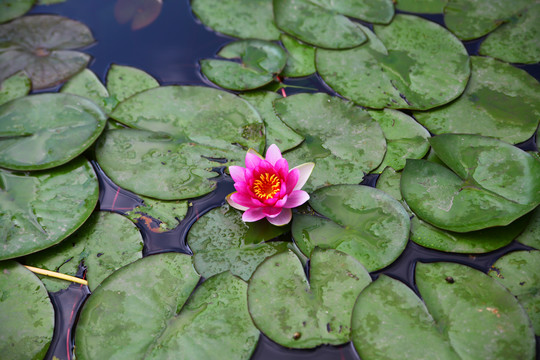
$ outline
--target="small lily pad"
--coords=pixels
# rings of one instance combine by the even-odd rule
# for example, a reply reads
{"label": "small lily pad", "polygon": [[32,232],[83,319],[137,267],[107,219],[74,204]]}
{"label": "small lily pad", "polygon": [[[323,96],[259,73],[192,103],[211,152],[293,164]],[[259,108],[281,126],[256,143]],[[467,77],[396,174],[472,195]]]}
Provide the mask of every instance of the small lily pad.
{"label": "small lily pad", "polygon": [[266,221],[247,223],[243,222],[241,212],[226,205],[211,211],[200,218],[192,227],[187,238],[188,244],[194,254],[193,260],[197,272],[206,278],[225,271],[229,271],[233,274],[240,277],[247,282],[258,265],[268,257],[281,252],[287,251],[287,243],[282,241],[266,241],[271,240],[289,231],[290,226],[274,226]]}
{"label": "small lily pad", "polygon": [[30,10],[33,6],[36,0],[0,0],[0,24],[11,20],[23,15]]}
{"label": "small lily pad", "polygon": [[470,73],[469,58],[463,44],[447,30],[440,25],[416,16],[400,14],[387,26],[374,25],[375,34],[365,27],[362,27],[369,40],[367,44],[353,49],[340,51],[316,49],[316,67],[323,80],[339,94],[365,107],[380,109],[384,108],[425,110],[445,104],[458,97],[464,90]]}
{"label": "small lily pad", "polygon": [[540,250],[540,207],[538,207],[532,214],[530,221],[524,231],[520,234],[516,240],[521,243],[535,248]]}
{"label": "small lily pad", "polygon": [[13,261],[5,261],[0,263],[0,324],[0,350],[2,358],[15,360],[44,359],[53,336],[55,322],[54,309],[44,286],[34,274],[19,264]]}
{"label": "small lily pad", "polygon": [[61,93],[66,93],[88,98],[101,107],[106,114],[111,113],[114,104],[109,100],[109,94],[106,88],[92,71],[88,69],[84,69],[65,83],[61,90]]}
{"label": "small lily pad", "polygon": [[107,117],[95,103],[89,100],[75,95],[51,93],[28,96],[16,99],[0,106],[0,166],[15,170],[36,170],[47,169],[64,164],[78,156],[94,143],[105,127]]}
{"label": "small lily pad", "polygon": [[540,335],[540,274],[537,272],[540,267],[540,251],[515,251],[500,258],[492,265],[488,274],[507,288],[520,302],[528,314],[534,328],[536,335]]}
{"label": "small lily pad", "polygon": [[364,265],[369,272],[378,270],[392,263],[403,251],[408,240],[410,227],[409,216],[400,203],[389,195],[380,190],[370,187],[359,185],[339,185],[322,188],[312,193],[309,202],[311,207],[326,218],[315,216],[298,214],[294,216],[292,231],[295,242],[303,253],[309,256],[316,247],[337,249],[354,257]]}
{"label": "small lily pad", "polygon": [[316,164],[314,170],[303,189],[309,192],[319,187],[334,184],[353,184],[361,182],[365,173],[369,172],[378,166],[383,159],[386,148],[386,141],[379,124],[372,119],[367,112],[351,103],[330,95],[321,93],[313,94],[298,94],[274,101],[276,114],[291,128],[305,138],[304,142],[298,147],[288,152],[283,156],[292,164],[300,164],[310,160]]}
{"label": "small lily pad", "polygon": [[278,28],[288,34],[293,36],[306,43],[319,47],[334,49],[339,49],[355,47],[366,41],[366,37],[362,29],[358,25],[339,13],[339,11],[330,11],[316,2],[307,0],[273,0],[274,16]]}
{"label": "small lily pad", "polygon": [[470,133],[494,137],[513,144],[519,143],[527,140],[535,133],[540,119],[540,83],[525,71],[505,63],[489,58],[473,56],[471,60],[471,77],[464,93],[455,101],[447,105],[425,112],[414,112],[414,117],[434,134],[451,133]]}
{"label": "small lily pad", "polygon": [[[95,212],[77,232],[57,245],[26,257],[25,261],[28,265],[69,275],[75,276],[81,263],[87,267],[86,277],[91,292],[108,276],[121,267],[142,258],[143,241],[141,234],[131,221],[121,215],[107,212]],[[42,277],[42,280],[49,291],[53,292],[66,288],[70,283],[50,277]]]}
{"label": "small lily pad", "polygon": [[135,207],[124,215],[136,223],[143,223],[148,230],[158,233],[169,231],[175,229],[186,215],[188,208],[188,202],[184,200],[168,201],[158,200],[142,196],[140,196],[144,203],[144,205]]}
{"label": "small lily pad", "polygon": [[0,82],[19,71],[24,69],[32,81],[33,89],[40,89],[53,86],[65,80],[79,72],[86,67],[90,59],[89,55],[76,51],[70,50],[83,47],[93,43],[94,39],[89,29],[82,23],[55,15],[33,15],[16,19],[0,26],[0,46],[3,50],[0,54]]}
{"label": "small lily pad", "polygon": [[315,48],[299,41],[292,37],[285,34],[281,34],[280,39],[283,45],[289,54],[285,68],[283,70],[282,75],[286,77],[301,77],[310,75],[316,72],[315,63]]}
{"label": "small lily pad", "polygon": [[22,97],[26,95],[30,92],[31,88],[31,81],[26,74],[22,70],[6,79],[0,84],[0,105],[1,105],[11,100]]}
{"label": "small lily pad", "polygon": [[112,103],[111,107],[115,108],[117,104],[136,94],[150,89],[159,87],[159,84],[157,80],[147,73],[134,67],[112,64],[107,74],[107,89],[112,99]]}
{"label": "small lily pad", "polygon": [[222,0],[217,2],[213,0],[191,0],[191,6],[192,10],[202,23],[216,31],[224,34],[239,38],[247,39],[252,38],[264,40],[278,40],[280,33],[274,22],[272,0]]}
{"label": "small lily pad", "polygon": [[56,244],[68,236],[81,226],[91,214],[98,202],[98,180],[89,162],[84,159],[79,158],[63,166],[47,171],[42,171],[30,174],[18,173],[0,170],[0,238],[3,239],[0,248],[0,260],[12,258],[36,252]]}
{"label": "small lily pad", "polygon": [[269,41],[259,40],[241,40],[225,45],[217,55],[226,59],[240,59],[241,63],[225,60],[205,59],[200,61],[201,67],[201,72],[211,81],[221,87],[232,90],[249,90],[261,87],[271,82],[276,74],[280,73],[285,66],[287,61],[287,53],[278,45]]}
{"label": "small lily pad", "polygon": [[272,256],[259,266],[250,281],[248,289],[248,301],[250,314],[258,328],[272,340],[283,346],[294,348],[311,348],[324,344],[343,344],[350,340],[351,313],[358,294],[371,282],[370,276],[360,263],[350,256],[336,250],[315,250],[311,256],[309,278],[307,279],[300,261],[291,251]]}
{"label": "small lily pad", "polygon": [[403,11],[415,13],[436,14],[443,13],[444,8],[448,2],[448,0],[397,0],[395,5],[396,9]]}

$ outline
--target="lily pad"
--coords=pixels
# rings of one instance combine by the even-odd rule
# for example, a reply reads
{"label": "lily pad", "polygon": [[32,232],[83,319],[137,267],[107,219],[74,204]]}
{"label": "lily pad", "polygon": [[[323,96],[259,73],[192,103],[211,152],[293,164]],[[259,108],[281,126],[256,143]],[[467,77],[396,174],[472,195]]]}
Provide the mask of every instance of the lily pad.
{"label": "lily pad", "polygon": [[163,3],[162,0],[117,0],[114,9],[114,15],[118,23],[123,24],[131,22],[131,30],[135,31],[143,28],[151,24],[157,19],[161,12]]}
{"label": "lily pad", "polygon": [[187,213],[188,207],[188,202],[184,200],[168,201],[158,200],[142,196],[140,196],[144,203],[144,205],[135,207],[124,215],[136,223],[143,223],[147,229],[153,232],[159,233],[173,230],[178,226]]}
{"label": "lily pad", "polygon": [[247,149],[252,148],[262,153],[264,149],[264,126],[256,110],[247,102],[232,94],[211,88],[194,86],[168,86],[148,90],[134,95],[117,106],[110,117],[132,128],[107,131],[97,144],[96,155],[98,162],[102,168],[115,183],[122,187],[142,195],[165,200],[184,199],[203,195],[213,190],[217,185],[211,178],[218,175],[211,168],[242,163]]}
{"label": "lily pad", "polygon": [[484,273],[465,266],[452,263],[439,263],[425,264],[419,263],[416,267],[416,283],[429,311],[445,336],[449,339],[452,346],[461,359],[514,359],[518,360],[533,359],[535,354],[535,340],[533,330],[526,313],[513,296],[501,285]]}
{"label": "lily pad", "polygon": [[0,46],[3,50],[0,54],[0,82],[19,71],[24,69],[32,81],[33,89],[40,89],[50,87],[62,82],[79,72],[86,67],[90,59],[89,55],[77,51],[69,50],[84,47],[92,43],[94,39],[89,29],[82,23],[55,15],[34,15],[16,19],[0,26]]}
{"label": "lily pad", "polygon": [[537,273],[540,266],[540,251],[516,251],[503,256],[496,261],[492,266],[488,274],[507,288],[520,302],[528,314],[534,328],[536,335],[540,335],[540,274]]}
{"label": "lily pad", "polygon": [[11,76],[5,80],[0,84],[0,105],[1,105],[11,100],[22,97],[26,95],[30,92],[31,88],[31,81],[25,73],[22,71]]}
{"label": "lily pad", "polygon": [[397,0],[395,5],[396,9],[403,11],[415,13],[435,14],[439,13],[443,13],[445,7],[449,0]]}
{"label": "lily pad", "polygon": [[[84,305],[76,332],[76,355],[78,359],[155,359],[159,358],[198,359],[249,359],[258,339],[259,333],[252,323],[247,310],[247,283],[226,273],[208,279],[191,294],[199,279],[192,266],[190,256],[176,253],[167,253],[144,258],[117,271],[103,282]],[[151,288],[144,285],[151,283]]]}
{"label": "lily pad", "polygon": [[450,0],[444,10],[444,21],[447,27],[462,40],[469,40],[478,38],[489,33],[505,22],[509,21],[514,17],[521,13],[527,7],[537,0],[516,0],[512,1],[502,0]]}
{"label": "lily pad", "polygon": [[280,33],[274,22],[272,0],[224,0],[217,2],[213,0],[191,0],[191,7],[192,10],[202,23],[218,32],[235,37],[246,39],[252,38],[266,40],[278,40]]}
{"label": "lily pad", "polygon": [[535,132],[540,120],[540,83],[525,71],[505,63],[489,58],[473,56],[471,60],[471,77],[464,93],[455,101],[442,107],[425,112],[414,112],[414,117],[434,134],[451,133],[469,133],[493,137],[514,144],[528,140]]}
{"label": "lily pad", "polygon": [[250,313],[257,327],[271,339],[283,346],[294,348],[310,348],[325,344],[343,344],[350,340],[351,313],[358,294],[372,281],[364,267],[352,257],[336,250],[315,250],[312,255],[310,263],[309,281],[306,277],[300,260],[290,251],[272,256],[259,266],[250,281],[248,289],[248,301]]}
{"label": "lily pad", "polygon": [[537,207],[535,211],[533,211],[530,221],[524,231],[520,234],[516,240],[521,243],[535,248],[540,250],[540,207]]}
{"label": "lily pad", "polygon": [[381,173],[388,165],[399,172],[405,165],[405,160],[409,158],[418,159],[423,158],[429,150],[430,146],[428,142],[430,135],[428,131],[420,125],[411,117],[397,110],[385,109],[381,111],[368,111],[371,117],[378,122],[382,129],[387,142],[387,151],[381,164],[372,172]]}
{"label": "lily pad", "polygon": [[85,222],[96,206],[98,199],[98,180],[89,162],[83,159],[79,158],[63,166],[48,171],[44,171],[28,174],[0,170],[0,238],[3,242],[0,246],[0,260],[7,259],[29,254],[46,248],[58,243],[72,233]]}
{"label": "lily pad", "polygon": [[469,58],[463,44],[447,30],[440,25],[416,16],[400,14],[387,26],[374,25],[375,34],[366,28],[362,27],[369,40],[366,45],[348,50],[337,51],[318,49],[316,53],[316,67],[323,80],[338,93],[362,106],[380,109],[384,108],[425,110],[445,104],[458,97],[464,90],[470,73]]}
{"label": "lily pad", "polygon": [[386,142],[379,124],[372,119],[367,112],[351,103],[330,95],[321,93],[313,94],[298,94],[274,101],[276,114],[291,128],[306,139],[299,147],[287,152],[284,156],[292,164],[300,164],[310,160],[316,164],[314,170],[303,189],[309,192],[319,187],[334,184],[352,184],[361,182],[365,173],[369,172],[378,166],[383,159],[386,148]]}
{"label": "lily pad", "polygon": [[319,47],[334,49],[339,49],[355,47],[365,42],[367,38],[362,30],[358,25],[339,13],[339,11],[330,11],[316,2],[307,0],[273,0],[274,17],[278,28],[288,34],[293,36],[306,43]]}
{"label": "lily pad", "polygon": [[315,63],[315,48],[299,41],[292,37],[285,34],[281,34],[280,39],[283,45],[289,54],[285,68],[283,70],[282,75],[286,77],[301,77],[310,75],[316,72]]}
{"label": "lily pad", "polygon": [[287,243],[282,241],[269,241],[289,231],[289,226],[274,226],[265,221],[246,223],[242,221],[242,213],[226,205],[219,208],[212,210],[199,219],[192,227],[187,238],[188,244],[194,254],[193,260],[197,272],[206,278],[225,271],[229,271],[234,275],[238,276],[247,282],[258,265],[268,257],[281,252],[287,251]]}
{"label": "lily pad", "polygon": [[285,66],[287,61],[287,53],[278,45],[269,41],[259,40],[242,40],[230,43],[223,47],[217,55],[226,59],[239,59],[241,63],[226,60],[204,59],[200,61],[201,71],[209,80],[221,87],[232,90],[249,90],[261,87],[271,82],[276,74],[280,73]]}
{"label": "lily pad", "polygon": [[88,98],[101,107],[106,114],[111,113],[114,104],[110,100],[108,91],[95,74],[95,73],[88,69],[85,69],[65,83],[61,90],[61,93],[66,93]]}
{"label": "lily pad", "polygon": [[147,73],[134,67],[112,64],[107,74],[107,89],[112,99],[113,104],[110,107],[115,108],[119,103],[136,94],[150,89],[159,87],[159,84],[157,80]]}
{"label": "lily pad", "polygon": [[0,263],[0,324],[0,350],[3,358],[15,360],[40,359],[44,358],[53,336],[55,319],[53,306],[50,300],[46,289],[35,275],[21,265],[13,261],[5,261]]}
{"label": "lily pad", "polygon": [[105,127],[107,117],[99,107],[90,100],[75,95],[51,93],[28,96],[16,99],[0,106],[0,166],[15,170],[35,170],[48,169],[64,164],[78,156],[94,143]]}
{"label": "lily pad", "polygon": [[250,92],[240,95],[240,97],[246,100],[257,109],[265,125],[266,137],[266,145],[267,147],[275,143],[283,153],[284,152],[299,145],[304,139],[289,127],[275,114],[273,102],[277,99],[281,98],[280,94],[264,91],[258,91],[256,92]]}
{"label": "lily pad", "polygon": [[394,15],[394,2],[391,0],[374,1],[366,0],[311,0],[311,2],[324,8],[331,12],[335,12],[346,16],[356,18],[367,22],[381,24],[388,24]]}
{"label": "lily pad", "polygon": [[540,43],[538,40],[540,33],[540,3],[535,3],[526,8],[524,11],[517,16],[511,18],[509,22],[498,28],[483,41],[479,49],[480,54],[497,58],[507,62],[518,63],[535,63],[540,62]]}
{"label": "lily pad", "polygon": [[[75,276],[81,263],[87,267],[86,277],[88,281],[88,287],[92,291],[108,276],[121,267],[142,258],[143,241],[141,234],[131,221],[121,215],[107,212],[95,212],[77,232],[57,245],[26,257],[25,261],[27,265]],[[53,292],[66,288],[70,283],[50,277],[42,277],[43,282],[49,291]]]}
{"label": "lily pad", "polygon": [[383,268],[393,262],[403,251],[408,240],[410,227],[409,216],[400,203],[389,195],[380,190],[370,187],[359,185],[340,185],[326,187],[313,192],[309,201],[311,207],[326,218],[309,215],[294,215],[292,231],[295,242],[303,253],[309,256],[316,247],[337,249],[352,256],[362,263],[369,272]]}
{"label": "lily pad", "polygon": [[0,24],[11,20],[23,15],[27,12],[34,6],[35,0],[0,0]]}
{"label": "lily pad", "polygon": [[511,145],[495,139],[475,135],[443,134],[430,139],[430,143],[438,156],[449,168],[424,160],[408,160],[401,179],[401,193],[413,212],[429,223],[443,229],[459,232],[473,231],[495,226],[507,225],[535,208],[540,202],[540,184],[537,180],[540,176],[540,163],[527,153]]}

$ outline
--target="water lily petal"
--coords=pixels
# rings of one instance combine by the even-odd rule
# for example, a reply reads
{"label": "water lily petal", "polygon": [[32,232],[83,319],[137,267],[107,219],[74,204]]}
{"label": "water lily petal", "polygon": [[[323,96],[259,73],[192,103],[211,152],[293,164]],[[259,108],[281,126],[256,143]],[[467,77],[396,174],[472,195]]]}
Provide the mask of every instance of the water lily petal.
{"label": "water lily petal", "polygon": [[278,216],[281,213],[282,209],[283,208],[271,207],[265,207],[264,209],[263,207],[263,212],[267,218],[274,218]]}
{"label": "water lily petal", "polygon": [[238,192],[243,193],[247,195],[251,195],[250,188],[248,184],[244,182],[235,182],[234,185],[235,188]]}
{"label": "water lily petal", "polygon": [[252,197],[243,193],[239,192],[235,192],[230,195],[230,200],[239,205],[245,207],[249,208],[253,207]]}
{"label": "water lily petal", "polygon": [[247,168],[255,169],[260,166],[260,163],[264,160],[258,156],[252,153],[248,152],[246,155],[245,162]]}
{"label": "water lily petal", "polygon": [[245,211],[242,216],[242,220],[245,222],[252,222],[257,221],[265,217],[265,215],[262,208],[252,208]]}
{"label": "water lily petal", "polygon": [[284,197],[283,198],[278,200],[275,204],[274,206],[279,208],[284,207],[285,203],[286,204],[288,200],[288,195],[284,195]]}
{"label": "water lily petal", "polygon": [[239,210],[244,211],[248,210],[249,208],[236,203],[231,198],[233,194],[237,194],[236,193],[232,193],[228,195],[227,194],[226,200],[229,204],[232,207]]}
{"label": "water lily petal", "polygon": [[277,217],[271,218],[267,217],[267,220],[272,224],[278,226],[286,225],[287,224],[291,221],[292,217],[292,213],[291,209],[285,208],[283,208],[281,212]]}
{"label": "water lily petal", "polygon": [[274,167],[278,174],[281,180],[282,179],[286,179],[289,172],[289,168],[287,160],[283,158],[281,158],[275,163]]}
{"label": "water lily petal", "polygon": [[277,203],[276,202],[280,200],[280,198],[279,196],[275,196],[272,198],[270,198],[263,201],[266,206],[275,206],[273,205]]}
{"label": "water lily petal", "polygon": [[273,165],[275,165],[278,160],[282,159],[282,156],[280,151],[278,147],[274,144],[273,144],[268,147],[266,154],[266,160],[272,164]]}
{"label": "water lily petal", "polygon": [[286,204],[282,207],[289,208],[293,208],[301,205],[308,201],[310,197],[308,193],[303,190],[295,190],[289,195]]}
{"label": "water lily petal", "polygon": [[290,193],[295,189],[296,189],[298,181],[299,181],[299,173],[298,169],[292,169],[289,173],[287,177],[286,186],[286,192],[287,190],[289,194]]}
{"label": "water lily petal", "polygon": [[237,166],[230,166],[229,168],[229,172],[232,178],[235,182],[244,182],[246,181],[245,176],[245,170],[243,167]]}
{"label": "water lily petal", "polygon": [[308,163],[304,163],[292,169],[297,169],[299,172],[299,176],[298,181],[295,186],[293,190],[298,190],[302,188],[305,184],[311,173],[315,165],[314,163],[310,162]]}

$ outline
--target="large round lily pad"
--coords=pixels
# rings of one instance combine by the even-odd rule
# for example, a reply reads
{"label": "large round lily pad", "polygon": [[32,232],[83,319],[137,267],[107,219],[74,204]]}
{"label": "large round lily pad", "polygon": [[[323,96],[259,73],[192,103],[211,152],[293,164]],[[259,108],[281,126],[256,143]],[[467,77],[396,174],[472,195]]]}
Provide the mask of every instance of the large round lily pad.
{"label": "large round lily pad", "polygon": [[397,0],[395,5],[396,9],[403,11],[417,13],[425,13],[432,14],[443,13],[444,8],[448,2],[448,0]]}
{"label": "large round lily pad", "polygon": [[356,18],[367,22],[381,24],[386,24],[390,22],[394,14],[394,2],[391,0],[381,0],[377,1],[363,0],[310,0],[310,2],[326,9],[330,12],[335,12],[350,17]]}
{"label": "large round lily pad", "polygon": [[413,112],[416,119],[434,134],[451,133],[470,133],[494,137],[514,144],[526,141],[534,134],[540,120],[540,83],[525,71],[505,63],[489,58],[473,56],[471,60],[471,77],[464,93],[455,101],[447,105],[425,112]]}
{"label": "large round lily pad", "polygon": [[[74,276],[82,262],[87,268],[86,276],[91,292],[108,276],[121,267],[142,258],[143,240],[138,228],[128,219],[118,214],[107,212],[95,212],[76,233],[55,246],[26,257],[25,264]],[[70,283],[50,277],[42,277],[42,280],[49,291],[57,291],[67,287]]]}
{"label": "large round lily pad", "polygon": [[103,111],[94,102],[78,96],[67,94],[39,94],[16,99],[0,106],[0,167],[16,170],[36,170],[47,169],[64,164],[79,155],[94,143],[105,127],[107,118]]}
{"label": "large round lily pad", "polygon": [[353,258],[341,252],[333,250],[316,250],[312,255],[310,263],[310,275],[307,279],[300,261],[292,252],[288,252],[272,256],[259,266],[250,281],[248,291],[249,310],[254,322],[261,331],[274,341],[286,347],[299,348],[310,348],[325,344],[341,344],[350,341],[351,313],[358,294],[371,282],[370,276],[360,263]]}
{"label": "large round lily pad", "polygon": [[304,142],[298,147],[288,152],[283,156],[292,164],[296,165],[312,160],[316,165],[304,188],[308,192],[322,186],[334,184],[353,184],[361,182],[365,173],[369,172],[378,166],[383,159],[386,149],[386,142],[379,124],[372,119],[367,112],[351,103],[330,95],[321,93],[314,94],[298,94],[274,101],[276,114],[291,128],[305,138]]}
{"label": "large round lily pad", "polygon": [[291,227],[285,226],[275,226],[266,221],[247,223],[242,221],[242,213],[226,205],[210,211],[195,222],[188,235],[187,242],[194,255],[193,261],[197,272],[206,278],[225,271],[229,271],[234,275],[240,277],[247,282],[258,265],[268,257],[287,250],[287,243],[282,241],[269,241],[289,231]]}
{"label": "large round lily pad", "polygon": [[463,44],[446,29],[435,23],[413,15],[397,15],[388,26],[374,25],[375,34],[363,26],[369,40],[367,44],[348,50],[338,51],[318,49],[316,53],[316,66],[320,75],[329,86],[343,96],[363,106],[380,109],[384,108],[425,110],[445,104],[458,97],[464,90],[470,73],[469,58]]}
{"label": "large round lily pad", "polygon": [[374,271],[382,268],[392,263],[403,251],[408,240],[410,227],[409,216],[399,202],[380,190],[370,187],[359,185],[338,185],[321,188],[312,193],[309,202],[311,207],[326,218],[309,215],[294,215],[292,231],[295,242],[303,253],[309,257],[315,247],[337,249],[352,256],[362,263],[368,271]]}
{"label": "large round lily pad", "polygon": [[194,270],[189,256],[176,253],[167,253],[146,257],[120,269],[103,282],[84,305],[76,331],[76,354],[78,359],[160,359],[165,358],[186,359],[221,359],[225,358],[248,359],[256,344],[259,335],[247,312],[246,283],[230,274],[224,273],[207,280],[191,294],[200,278]]}
{"label": "large round lily pad", "polygon": [[82,23],[55,15],[34,15],[16,19],[0,26],[0,47],[2,51],[0,55],[0,82],[19,71],[24,70],[32,80],[33,89],[40,89],[53,86],[71,77],[86,67],[90,59],[89,55],[77,51],[69,50],[83,47],[93,43],[94,39],[89,29]]}
{"label": "large round lily pad", "polygon": [[30,174],[17,173],[0,170],[0,238],[3,239],[0,248],[0,260],[12,258],[32,253],[49,247],[59,242],[72,233],[85,222],[94,209],[98,200],[98,181],[90,163],[83,159],[76,159],[68,164],[48,171],[43,171]]}
{"label": "large round lily pad", "polygon": [[431,144],[437,155],[450,169],[438,164],[423,160],[408,160],[401,179],[401,191],[404,198],[414,213],[431,224],[444,229],[459,232],[473,231],[495,226],[506,225],[534,209],[540,202],[540,163],[527,153],[511,145],[495,139],[476,135],[444,134],[429,139]]}
{"label": "large round lily pad", "polygon": [[0,324],[0,351],[3,358],[13,360],[43,359],[46,353],[53,336],[54,326],[54,309],[51,303],[46,289],[36,276],[21,265],[13,261],[5,261],[0,263]]}

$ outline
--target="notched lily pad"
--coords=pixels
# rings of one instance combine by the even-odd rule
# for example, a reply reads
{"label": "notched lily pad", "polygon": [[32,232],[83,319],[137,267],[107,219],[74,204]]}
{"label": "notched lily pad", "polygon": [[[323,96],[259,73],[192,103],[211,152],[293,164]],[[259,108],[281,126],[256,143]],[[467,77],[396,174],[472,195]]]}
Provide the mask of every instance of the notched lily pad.
{"label": "notched lily pad", "polygon": [[112,64],[108,71],[106,80],[107,88],[112,99],[110,100],[112,103],[111,107],[114,109],[119,103],[136,94],[150,89],[159,87],[158,81],[150,75],[143,71],[134,67]]}
{"label": "notched lily pad", "polygon": [[0,105],[1,105],[11,100],[22,97],[26,95],[30,92],[31,88],[31,81],[23,70],[5,79],[0,85]]}
{"label": "notched lily pad", "polygon": [[285,34],[281,34],[280,39],[288,54],[287,64],[283,70],[282,75],[286,77],[301,77],[310,75],[316,72],[315,63],[315,48],[299,41],[292,37]]}
{"label": "notched lily pad", "polygon": [[114,104],[110,100],[108,91],[95,74],[95,73],[88,69],[85,69],[73,77],[64,84],[61,89],[61,93],[66,93],[88,98],[101,107],[107,114],[111,112]]}
{"label": "notched lily pad", "polygon": [[339,251],[319,249],[313,252],[310,263],[309,281],[306,277],[300,260],[290,251],[270,257],[257,268],[250,281],[248,289],[248,298],[249,310],[254,322],[261,331],[274,341],[283,346],[295,348],[310,348],[325,344],[343,344],[350,340],[351,313],[358,294],[371,282],[371,278],[363,266],[352,257]]}

